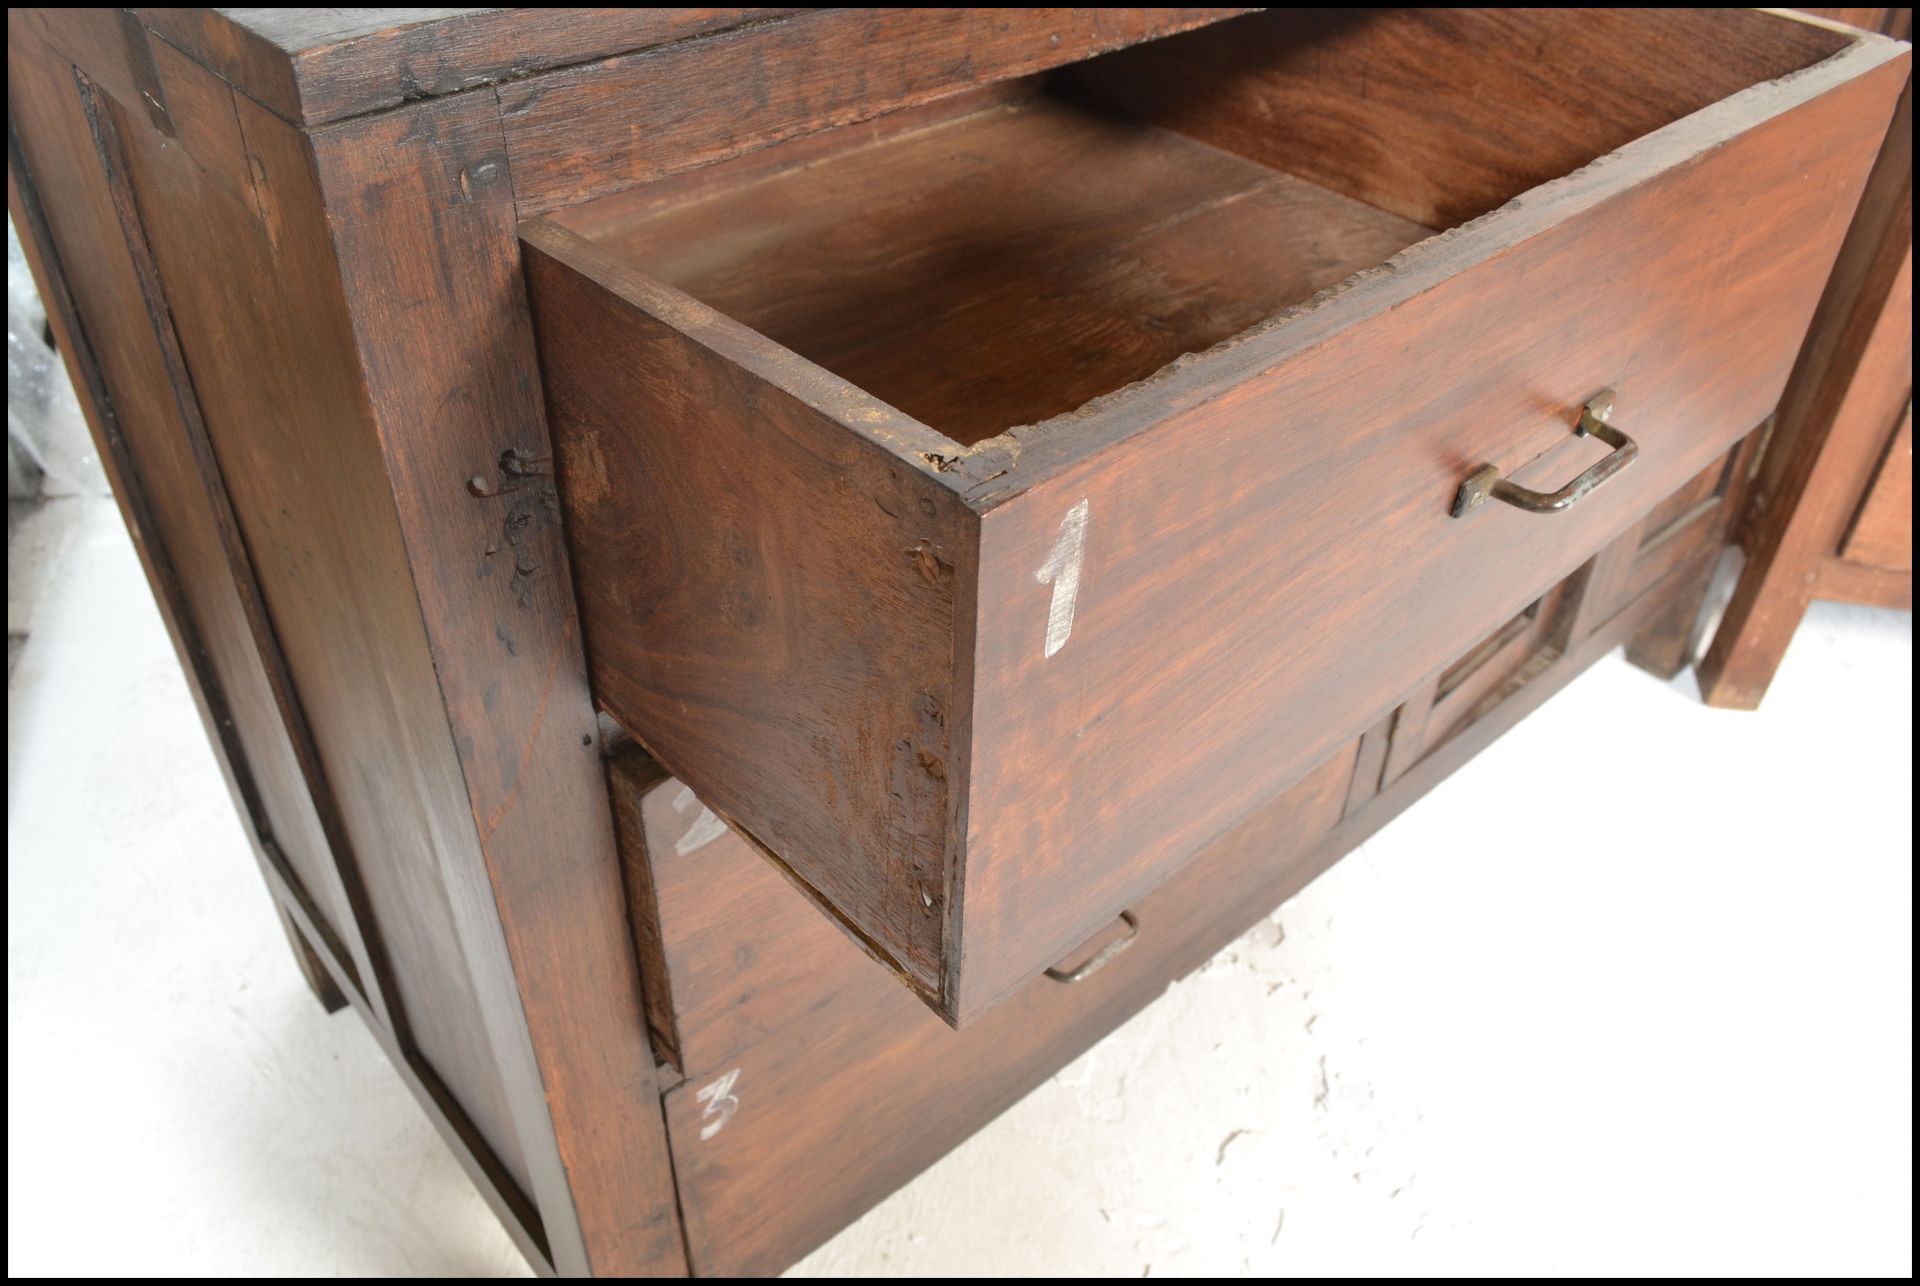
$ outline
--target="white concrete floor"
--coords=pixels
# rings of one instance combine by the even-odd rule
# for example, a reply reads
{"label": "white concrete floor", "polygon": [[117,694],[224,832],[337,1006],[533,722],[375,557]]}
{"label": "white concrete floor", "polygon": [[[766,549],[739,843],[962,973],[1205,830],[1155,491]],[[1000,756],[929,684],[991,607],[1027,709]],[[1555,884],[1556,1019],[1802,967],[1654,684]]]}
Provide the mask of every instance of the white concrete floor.
{"label": "white concrete floor", "polygon": [[[1911,617],[1818,606],[1758,716],[1707,711],[1691,694],[1608,659],[1298,899],[796,1269],[804,1274],[1912,1273]],[[31,602],[32,630],[9,682],[9,1273],[514,1274],[525,1268],[356,1019],[323,1016],[296,975],[127,539],[108,501],[67,499],[42,519],[45,553],[9,570]]]}

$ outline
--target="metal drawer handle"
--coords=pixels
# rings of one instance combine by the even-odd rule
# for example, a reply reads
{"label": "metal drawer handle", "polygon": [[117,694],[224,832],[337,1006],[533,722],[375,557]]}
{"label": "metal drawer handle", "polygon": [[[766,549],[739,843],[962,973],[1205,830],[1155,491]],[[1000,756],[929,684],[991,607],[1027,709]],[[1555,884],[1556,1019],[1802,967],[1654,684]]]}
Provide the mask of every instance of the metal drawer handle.
{"label": "metal drawer handle", "polygon": [[1461,484],[1450,513],[1458,519],[1481,507],[1490,496],[1533,514],[1563,512],[1633,462],[1639,450],[1632,438],[1607,423],[1613,408],[1615,392],[1607,388],[1586,403],[1575,429],[1576,435],[1591,436],[1613,447],[1613,451],[1555,492],[1545,493],[1522,487],[1502,477],[1496,465],[1484,464]]}
{"label": "metal drawer handle", "polygon": [[1122,911],[1118,917],[1128,930],[1125,935],[1110,942],[1078,967],[1069,972],[1050,967],[1044,971],[1047,977],[1058,982],[1071,984],[1084,981],[1125,951],[1137,937],[1139,929],[1139,919],[1130,911]]}

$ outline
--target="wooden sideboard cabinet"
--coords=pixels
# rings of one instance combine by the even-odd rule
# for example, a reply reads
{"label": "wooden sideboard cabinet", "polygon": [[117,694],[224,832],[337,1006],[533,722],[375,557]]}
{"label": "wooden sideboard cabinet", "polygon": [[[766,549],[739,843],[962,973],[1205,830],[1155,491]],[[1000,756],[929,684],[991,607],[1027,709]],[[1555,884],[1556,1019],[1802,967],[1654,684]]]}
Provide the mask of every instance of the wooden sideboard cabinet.
{"label": "wooden sideboard cabinet", "polygon": [[302,969],[325,1004],[357,1008],[536,1269],[571,1275],[774,1273],[828,1237],[1217,950],[1611,648],[1671,671],[1748,492],[1757,454],[1909,76],[1904,43],[1778,12],[1745,10],[714,9],[538,10],[26,10],[9,11],[10,200],[65,356]]}

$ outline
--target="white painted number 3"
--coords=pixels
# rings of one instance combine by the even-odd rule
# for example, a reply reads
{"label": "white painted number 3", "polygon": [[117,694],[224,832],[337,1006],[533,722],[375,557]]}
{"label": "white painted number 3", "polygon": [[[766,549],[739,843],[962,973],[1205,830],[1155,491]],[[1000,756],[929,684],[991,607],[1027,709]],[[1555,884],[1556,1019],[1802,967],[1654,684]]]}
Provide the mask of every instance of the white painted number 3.
{"label": "white painted number 3", "polygon": [[1043,657],[1051,658],[1066,644],[1072,629],[1076,599],[1080,583],[1089,511],[1089,501],[1083,499],[1062,518],[1058,536],[1046,560],[1036,572],[1036,581],[1052,586]]}
{"label": "white painted number 3", "polygon": [[696,1100],[705,1104],[700,1139],[706,1141],[717,1135],[736,1114],[741,1104],[732,1091],[740,1075],[740,1068],[734,1068],[696,1092]]}

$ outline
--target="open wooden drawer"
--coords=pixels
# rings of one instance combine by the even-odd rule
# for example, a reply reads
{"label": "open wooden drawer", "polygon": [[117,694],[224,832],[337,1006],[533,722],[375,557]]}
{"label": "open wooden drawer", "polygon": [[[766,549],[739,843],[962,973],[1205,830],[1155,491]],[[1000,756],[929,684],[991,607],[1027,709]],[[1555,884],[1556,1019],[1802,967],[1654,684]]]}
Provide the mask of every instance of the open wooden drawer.
{"label": "open wooden drawer", "polygon": [[[965,1022],[1091,935],[1249,811],[1381,719],[1412,686],[1487,637],[1753,429],[1775,402],[1906,73],[1906,46],[1760,11],[1392,11],[1255,14],[948,103],[815,136],[567,210],[522,232],[592,680],[598,700],[700,798],[736,823],[942,1015]],[[1550,491],[1610,450],[1571,433],[1588,398],[1605,388],[1638,458],[1563,512],[1536,515],[1493,501],[1452,517],[1460,485],[1485,464]]]}

